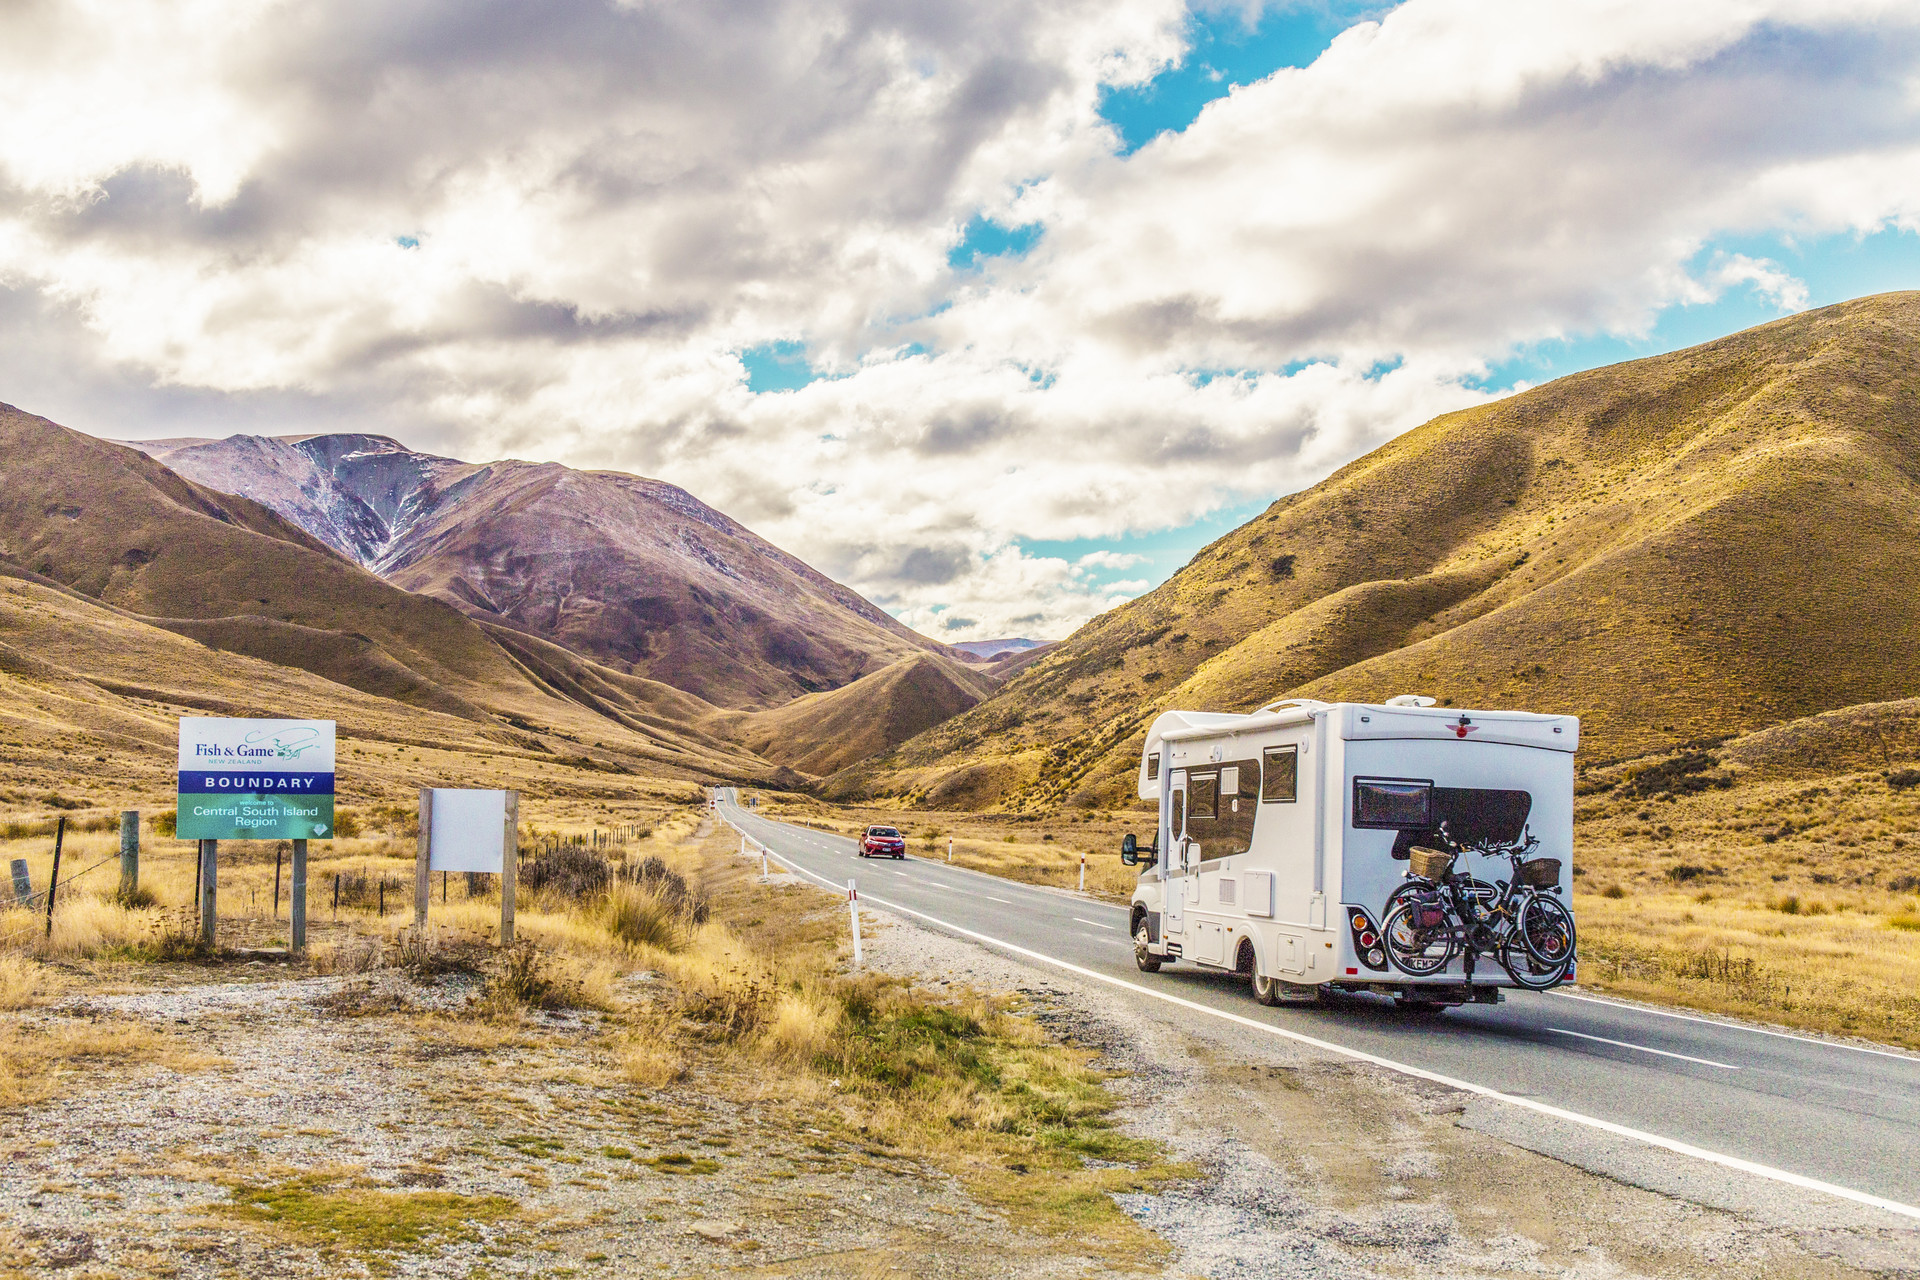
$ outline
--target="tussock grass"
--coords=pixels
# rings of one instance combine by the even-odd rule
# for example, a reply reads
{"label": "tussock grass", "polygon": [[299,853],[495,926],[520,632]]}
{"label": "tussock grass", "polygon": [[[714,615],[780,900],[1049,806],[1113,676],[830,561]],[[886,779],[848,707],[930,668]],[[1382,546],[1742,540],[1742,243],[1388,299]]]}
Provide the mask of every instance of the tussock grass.
{"label": "tussock grass", "polygon": [[1627,995],[1920,1048],[1920,928],[1920,840],[1920,793],[1892,783],[1893,767],[1814,772],[1800,759],[1792,770],[1747,763],[1748,748],[1736,741],[1685,776],[1725,776],[1727,784],[1642,795],[1615,781],[1653,773],[1639,761],[1591,771],[1576,815],[1576,912],[1581,927],[1581,983]]}

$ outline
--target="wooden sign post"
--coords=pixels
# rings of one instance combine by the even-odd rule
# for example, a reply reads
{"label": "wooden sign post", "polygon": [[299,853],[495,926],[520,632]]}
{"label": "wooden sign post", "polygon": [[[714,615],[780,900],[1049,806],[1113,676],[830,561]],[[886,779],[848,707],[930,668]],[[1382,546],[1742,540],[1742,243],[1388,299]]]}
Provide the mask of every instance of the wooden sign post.
{"label": "wooden sign post", "polygon": [[517,791],[424,788],[420,790],[419,827],[415,873],[415,925],[424,927],[429,913],[431,872],[463,871],[499,874],[501,890],[500,944],[511,945],[514,939],[517,860],[518,795]]}

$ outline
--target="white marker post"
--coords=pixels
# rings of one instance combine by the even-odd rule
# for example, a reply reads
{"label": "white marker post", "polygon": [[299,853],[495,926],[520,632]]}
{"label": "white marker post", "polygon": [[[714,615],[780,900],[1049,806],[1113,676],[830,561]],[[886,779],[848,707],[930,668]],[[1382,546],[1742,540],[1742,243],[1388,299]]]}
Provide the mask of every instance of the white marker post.
{"label": "white marker post", "polygon": [[748,841],[746,835],[741,833],[740,856],[744,857],[748,855]]}
{"label": "white marker post", "polygon": [[1080,856],[1079,875],[1079,891],[1085,893],[1086,861],[1084,853]]}
{"label": "white marker post", "polygon": [[950,835],[947,853],[947,862],[951,863],[953,859],[954,849],[954,839]]}
{"label": "white marker post", "polygon": [[863,963],[863,958],[857,888],[855,880],[850,878],[847,883],[848,898],[850,910],[853,950],[853,961],[856,968],[861,967]]}
{"label": "white marker post", "polygon": [[762,870],[761,875],[761,882],[765,883],[769,880],[768,851],[763,845],[761,851]]}

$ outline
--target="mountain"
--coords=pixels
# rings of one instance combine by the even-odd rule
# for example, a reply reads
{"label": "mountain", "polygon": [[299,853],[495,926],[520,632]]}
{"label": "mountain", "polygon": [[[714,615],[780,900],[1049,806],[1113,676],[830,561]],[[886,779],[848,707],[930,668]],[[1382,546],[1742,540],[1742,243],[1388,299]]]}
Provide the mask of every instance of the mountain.
{"label": "mountain", "polygon": [[1393,441],[1219,539],[1156,591],[1093,620],[968,712],[911,740],[885,760],[843,771],[829,789],[1022,808],[1126,803],[1144,727],[1161,708],[1245,710],[1285,695],[1369,699],[1422,691],[1451,704],[1578,713],[1583,719],[1584,758],[1604,760],[1739,733],[1837,708],[1901,699],[1917,692],[1911,657],[1920,614],[1920,293],[1894,293],[1811,311],[1680,352],[1575,374],[1531,391],[1439,418]]}
{"label": "mountain", "polygon": [[1021,638],[999,639],[956,643],[950,647],[983,659],[991,659],[1007,653],[1015,653],[1042,647],[1044,642]]}
{"label": "mountain", "polygon": [[[443,602],[393,587],[256,502],[202,488],[141,453],[0,404],[0,575],[13,584],[15,616],[0,626],[15,681],[43,681],[67,690],[62,703],[87,723],[149,718],[139,704],[251,708],[224,714],[322,715],[327,708],[351,708],[375,736],[491,744],[495,751],[580,756],[583,742],[596,743],[608,763],[678,776],[771,777],[773,766],[690,725],[715,709],[682,693],[573,658],[572,685],[535,674],[528,659],[496,641],[483,626]],[[30,696],[9,684],[8,697]]]}
{"label": "mountain", "polygon": [[384,436],[322,435],[130,442],[186,477],[214,490],[249,497],[397,586],[443,600],[470,616],[557,643],[617,670],[674,686],[719,705],[748,708],[777,706],[803,694],[837,688],[912,655],[953,653],[673,485],[620,473],[514,461],[477,464],[417,453]]}

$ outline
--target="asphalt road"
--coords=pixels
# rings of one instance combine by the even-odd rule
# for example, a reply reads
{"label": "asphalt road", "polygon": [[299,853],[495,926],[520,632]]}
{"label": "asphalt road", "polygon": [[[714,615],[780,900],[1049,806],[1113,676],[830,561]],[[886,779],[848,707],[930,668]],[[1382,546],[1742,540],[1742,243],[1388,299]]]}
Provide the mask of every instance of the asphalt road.
{"label": "asphalt road", "polygon": [[879,909],[900,909],[935,927],[1043,956],[1140,989],[1232,1015],[1532,1103],[1907,1206],[1920,1206],[1920,1058],[1563,994],[1510,991],[1506,1004],[1456,1009],[1439,1016],[1403,1013],[1382,998],[1356,997],[1331,1004],[1268,1009],[1255,1003],[1243,982],[1178,963],[1146,975],[1134,966],[1125,908],[924,859],[862,860],[848,838],[769,820],[740,807],[723,790],[720,815],[801,871],[839,887],[856,878],[862,899]]}

